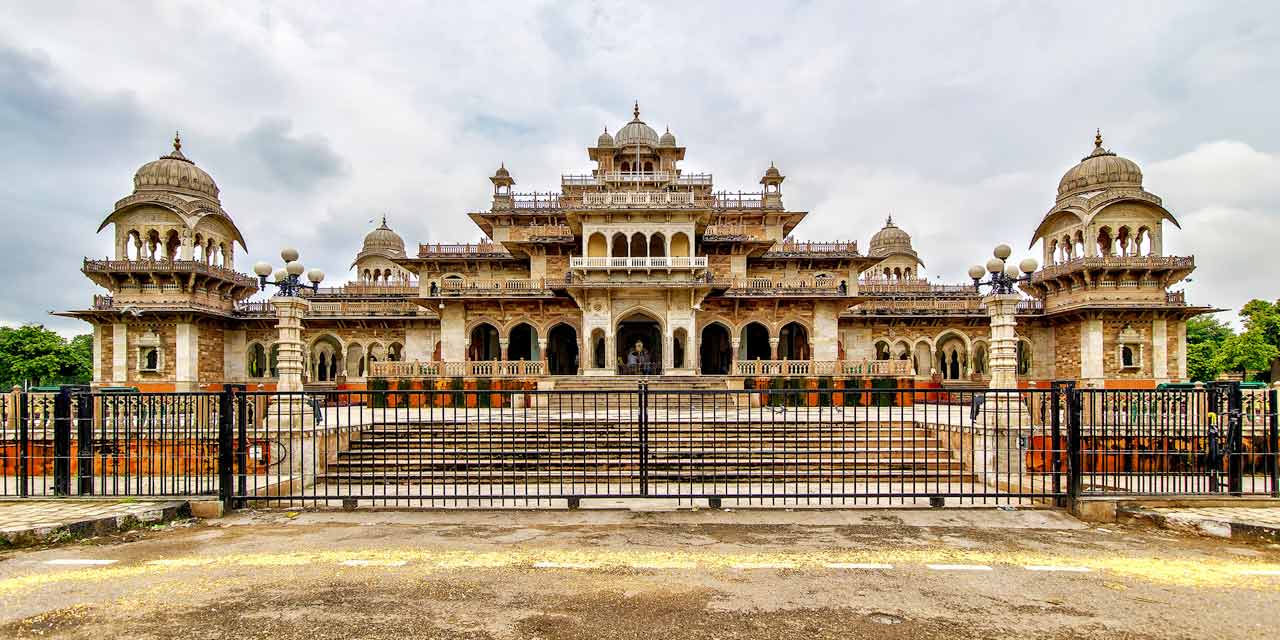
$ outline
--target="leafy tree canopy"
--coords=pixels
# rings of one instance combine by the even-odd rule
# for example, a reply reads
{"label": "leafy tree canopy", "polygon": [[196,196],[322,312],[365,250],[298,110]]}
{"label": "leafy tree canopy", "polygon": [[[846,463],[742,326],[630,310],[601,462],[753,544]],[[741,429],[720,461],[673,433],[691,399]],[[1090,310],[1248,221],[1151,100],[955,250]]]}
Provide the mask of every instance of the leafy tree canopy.
{"label": "leafy tree canopy", "polygon": [[1192,317],[1186,324],[1187,345],[1193,345],[1203,343],[1219,344],[1228,337],[1234,333],[1230,326],[1210,315]]}
{"label": "leafy tree canopy", "polygon": [[0,388],[7,389],[13,386],[29,383],[33,385],[64,383],[84,383],[90,380],[92,373],[92,335],[85,334],[68,341],[58,334],[39,325],[26,325],[18,328],[0,327]]}
{"label": "leafy tree canopy", "polygon": [[1280,349],[1266,341],[1261,332],[1251,330],[1238,335],[1230,336],[1218,347],[1214,362],[1219,369],[1225,371],[1255,371],[1268,370],[1273,359],[1280,356]]}

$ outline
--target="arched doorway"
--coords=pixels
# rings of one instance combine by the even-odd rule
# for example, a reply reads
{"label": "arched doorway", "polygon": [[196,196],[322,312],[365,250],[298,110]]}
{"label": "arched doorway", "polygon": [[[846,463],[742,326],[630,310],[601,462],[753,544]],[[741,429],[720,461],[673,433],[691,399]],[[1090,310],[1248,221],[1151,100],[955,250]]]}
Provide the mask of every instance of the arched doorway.
{"label": "arched doorway", "polygon": [[472,361],[491,361],[500,359],[499,332],[492,324],[482,323],[474,327],[470,334],[470,341],[467,352],[467,360]]}
{"label": "arched doorway", "polygon": [[730,333],[724,326],[718,323],[712,323],[703,328],[700,341],[700,372],[705,375],[725,375],[729,373],[732,358]]}
{"label": "arched doorway", "polygon": [[365,370],[366,365],[364,348],[358,344],[353,344],[348,348],[347,361],[347,372],[349,378],[364,378]]}
{"label": "arched doorway", "polygon": [[578,373],[579,365],[579,350],[577,333],[575,328],[566,324],[558,324],[550,330],[548,335],[547,354],[548,371],[552,375],[574,375]]}
{"label": "arched doorway", "polygon": [[611,257],[620,258],[628,257],[628,243],[627,236],[621,233],[618,233],[613,236],[611,243]]}
{"label": "arched doorway", "polygon": [[335,337],[328,335],[323,335],[312,344],[310,352],[310,381],[320,383],[330,383],[335,381],[339,372],[343,370],[341,362],[341,347]]}
{"label": "arched doorway", "polygon": [[665,237],[660,233],[654,233],[649,240],[649,244],[648,255],[651,257],[662,257],[666,255]]}
{"label": "arched doorway", "polygon": [[790,322],[783,326],[779,334],[778,358],[784,360],[808,360],[810,355],[809,341],[805,327],[797,322]]}
{"label": "arched doorway", "polygon": [[772,360],[772,351],[770,346],[768,329],[760,323],[752,322],[742,328],[740,344],[740,360]]}
{"label": "arched doorway", "polygon": [[686,367],[686,347],[688,338],[688,334],[684,328],[677,328],[673,334],[672,341],[672,360],[674,368],[682,369]]}
{"label": "arched doorway", "polygon": [[939,340],[937,349],[938,369],[945,380],[960,380],[968,375],[968,347],[958,335],[950,334]]}
{"label": "arched doorway", "polygon": [[626,375],[656,375],[662,372],[662,334],[660,324],[647,316],[640,314],[634,314],[619,322],[615,334],[617,338],[617,356],[619,363],[619,373]]}
{"label": "arched doorway", "polygon": [[630,257],[647,257],[647,242],[645,237],[642,233],[636,232],[631,236],[630,247]]}
{"label": "arched doorway", "polygon": [[608,367],[608,355],[606,351],[606,343],[604,331],[597,328],[592,332],[591,336],[590,347],[592,355],[592,363],[594,368],[601,369]]}
{"label": "arched doorway", "polygon": [[688,236],[682,232],[678,232],[672,236],[671,243],[671,257],[687,257],[691,256]]}
{"label": "arched doorway", "polygon": [[507,359],[511,361],[531,361],[540,360],[537,341],[537,331],[533,326],[527,323],[520,323],[511,329],[508,342],[508,352]]}

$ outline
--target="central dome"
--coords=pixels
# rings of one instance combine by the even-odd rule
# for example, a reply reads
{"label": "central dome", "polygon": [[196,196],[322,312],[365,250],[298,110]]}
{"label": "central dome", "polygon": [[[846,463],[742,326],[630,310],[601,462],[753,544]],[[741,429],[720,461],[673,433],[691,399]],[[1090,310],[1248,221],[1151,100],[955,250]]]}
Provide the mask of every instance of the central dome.
{"label": "central dome", "polygon": [[1102,138],[1099,131],[1095,138],[1095,147],[1092,152],[1064,174],[1059,183],[1057,199],[1107,187],[1130,187],[1141,188],[1143,177],[1141,170],[1137,164],[1102,147]]}
{"label": "central dome", "polygon": [[175,133],[172,152],[154,161],[146,163],[137,170],[134,177],[135,191],[156,190],[185,192],[189,194],[206,196],[218,203],[219,189],[211,176],[182,154],[180,137]]}
{"label": "central dome", "polygon": [[877,257],[885,256],[897,252],[908,252],[913,254],[911,237],[908,233],[894,224],[890,215],[882,229],[872,236],[869,246],[869,255]]}
{"label": "central dome", "polygon": [[622,127],[614,137],[615,145],[619,147],[630,145],[643,145],[653,147],[657,146],[659,142],[659,136],[655,130],[639,119],[638,102],[633,110],[633,120]]}

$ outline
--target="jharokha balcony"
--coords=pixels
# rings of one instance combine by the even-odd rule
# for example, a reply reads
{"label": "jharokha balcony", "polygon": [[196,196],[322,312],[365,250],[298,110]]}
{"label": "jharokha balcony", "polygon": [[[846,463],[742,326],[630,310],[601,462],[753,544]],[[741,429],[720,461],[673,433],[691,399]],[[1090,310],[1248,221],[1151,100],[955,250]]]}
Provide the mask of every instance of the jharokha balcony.
{"label": "jharokha balcony", "polygon": [[456,258],[460,259],[475,258],[493,259],[498,258],[511,258],[511,254],[501,245],[493,242],[483,242],[475,244],[419,244],[418,258],[428,258],[445,259]]}
{"label": "jharokha balcony", "polygon": [[255,277],[237,272],[232,269],[199,260],[141,259],[129,260],[93,259],[85,258],[82,271],[98,285],[111,289],[126,284],[151,283],[173,283],[188,287],[234,290],[233,295],[243,293],[247,296],[258,289],[258,281]]}
{"label": "jharokha balcony", "polygon": [[500,279],[468,279],[451,277],[444,279],[438,283],[431,282],[426,291],[426,297],[435,298],[530,297],[554,295],[545,279],[520,279],[516,278]]}
{"label": "jharokha balcony", "polygon": [[847,296],[851,293],[848,281],[834,278],[790,278],[776,279],[764,278],[741,278],[730,281],[724,293],[725,297],[775,297],[798,296],[808,297],[815,296]]}
{"label": "jharokha balcony", "polygon": [[571,257],[570,268],[577,270],[617,270],[621,271],[636,270],[671,270],[706,269],[708,264],[706,256],[684,257],[673,257],[652,256],[648,257]]}
{"label": "jharokha balcony", "polygon": [[1123,271],[1132,273],[1141,277],[1162,274],[1169,276],[1168,280],[1179,280],[1195,268],[1194,257],[1172,256],[1132,256],[1091,256],[1079,257],[1055,264],[1046,265],[1032,275],[1031,283],[1040,283],[1065,277],[1086,277],[1091,272],[1110,272]]}
{"label": "jharokha balcony", "polygon": [[769,258],[814,257],[860,257],[856,241],[821,242],[799,241],[788,239],[776,244],[762,257]]}

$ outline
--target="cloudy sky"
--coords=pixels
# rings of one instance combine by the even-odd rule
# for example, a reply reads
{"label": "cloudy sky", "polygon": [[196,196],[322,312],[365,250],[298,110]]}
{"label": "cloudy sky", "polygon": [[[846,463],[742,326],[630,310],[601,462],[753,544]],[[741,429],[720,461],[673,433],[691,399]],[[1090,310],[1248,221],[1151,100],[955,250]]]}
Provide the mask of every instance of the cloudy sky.
{"label": "cloudy sky", "polygon": [[47,317],[47,310],[85,307],[96,288],[78,272],[80,259],[110,253],[110,234],[93,232],[117,199],[130,193],[135,168],[167,152],[174,129],[181,129],[186,154],[214,176],[222,190],[222,200],[250,243],[238,266],[274,257],[282,245],[298,246],[306,263],[342,280],[371,218],[384,214],[409,243],[479,239],[465,212],[487,207],[491,188],[486,178],[504,161],[523,191],[556,189],[560,174],[589,170],[585,149],[606,125],[612,132],[628,120],[633,99],[654,128],[669,127],[688,151],[685,169],[714,172],[718,188],[753,190],[771,160],[788,176],[783,195],[789,208],[812,212],[800,237],[867,241],[889,213],[912,234],[931,275],[954,283],[999,240],[1011,243],[1023,254],[1035,226],[1052,203],[1059,176],[1090,150],[1095,127],[1101,127],[1108,147],[1142,165],[1147,189],[1161,196],[1183,227],[1166,231],[1167,252],[1197,255],[1198,269],[1188,287],[1192,301],[1235,309],[1250,297],[1280,298],[1276,261],[1280,229],[1280,3],[1179,3],[823,3],[438,3],[295,3],[127,2],[8,2],[0,18],[0,253],[9,285],[0,290],[0,323],[43,322],[67,334],[84,330],[80,322]]}

